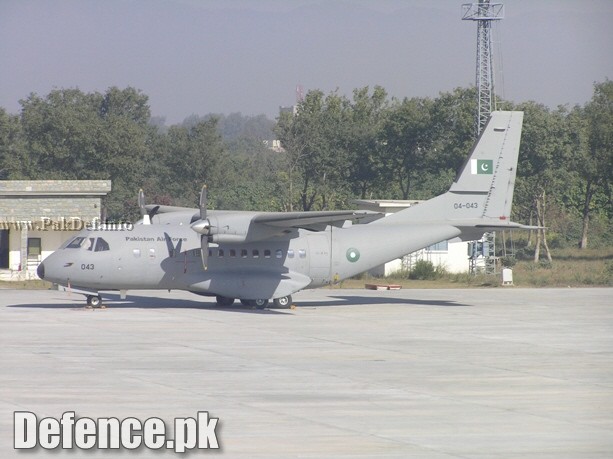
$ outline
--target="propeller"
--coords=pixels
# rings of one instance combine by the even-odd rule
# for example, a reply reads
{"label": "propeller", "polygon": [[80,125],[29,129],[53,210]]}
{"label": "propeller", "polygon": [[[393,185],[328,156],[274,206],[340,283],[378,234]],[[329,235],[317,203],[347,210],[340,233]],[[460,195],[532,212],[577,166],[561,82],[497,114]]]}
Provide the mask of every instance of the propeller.
{"label": "propeller", "polygon": [[210,229],[211,225],[207,217],[207,207],[208,203],[207,198],[207,185],[205,184],[201,189],[199,201],[200,219],[192,225],[192,229],[193,229],[201,234],[201,256],[204,271],[208,269],[208,256],[209,250],[208,246],[209,242]]}
{"label": "propeller", "polygon": [[139,189],[138,198],[138,204],[142,221],[144,225],[150,224],[151,222],[150,216],[147,212],[146,208],[145,207],[145,198],[143,188]]}

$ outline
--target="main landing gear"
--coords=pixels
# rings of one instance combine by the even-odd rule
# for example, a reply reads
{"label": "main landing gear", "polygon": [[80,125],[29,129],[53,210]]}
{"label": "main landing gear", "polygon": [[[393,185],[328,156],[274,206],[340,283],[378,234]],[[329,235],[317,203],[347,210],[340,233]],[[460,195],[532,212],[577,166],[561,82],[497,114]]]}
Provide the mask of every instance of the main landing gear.
{"label": "main landing gear", "polygon": [[[269,299],[240,299],[241,304],[245,306],[251,307],[257,309],[263,309],[267,307],[269,303]],[[273,307],[279,309],[286,309],[291,307],[292,303],[292,297],[289,295],[284,297],[273,299]],[[221,296],[217,296],[216,299],[217,305],[221,307],[230,307],[234,303],[235,299]]]}
{"label": "main landing gear", "polygon": [[87,306],[94,308],[100,308],[102,303],[101,296],[99,295],[86,295],[86,298]]}

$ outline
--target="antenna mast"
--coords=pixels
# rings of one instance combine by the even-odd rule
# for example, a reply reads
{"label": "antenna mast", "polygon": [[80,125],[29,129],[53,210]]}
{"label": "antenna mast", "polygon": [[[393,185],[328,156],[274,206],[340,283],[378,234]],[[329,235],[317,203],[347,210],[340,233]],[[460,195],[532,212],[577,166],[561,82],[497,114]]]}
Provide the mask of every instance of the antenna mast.
{"label": "antenna mast", "polygon": [[470,3],[461,5],[464,11],[462,20],[469,20],[477,22],[477,44],[476,77],[477,98],[478,106],[476,120],[476,135],[479,136],[483,128],[486,124],[491,112],[496,109],[496,104],[494,90],[494,77],[492,61],[491,42],[491,32],[492,22],[503,19],[504,15],[504,5],[500,3],[490,3],[490,0],[479,0],[479,3]]}

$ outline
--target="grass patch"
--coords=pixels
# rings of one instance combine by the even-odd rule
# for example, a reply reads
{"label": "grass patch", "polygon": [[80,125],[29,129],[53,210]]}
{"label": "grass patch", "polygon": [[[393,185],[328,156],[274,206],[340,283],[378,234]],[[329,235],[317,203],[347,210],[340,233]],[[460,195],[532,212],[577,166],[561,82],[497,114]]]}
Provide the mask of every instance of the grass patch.
{"label": "grass patch", "polygon": [[0,289],[16,289],[39,290],[48,290],[52,288],[53,284],[43,280],[38,279],[34,280],[7,281],[0,281]]}
{"label": "grass patch", "polygon": [[613,287],[613,248],[583,250],[566,248],[557,250],[553,254],[553,263],[543,262],[535,263],[527,261],[518,262],[513,271],[515,285],[542,287],[585,287],[600,286]]}
{"label": "grass patch", "polygon": [[[610,248],[581,250],[574,248],[564,248],[554,250],[552,263],[542,259],[538,264],[528,260],[516,260],[513,267],[513,276],[514,286],[521,287],[613,287],[613,247]],[[397,284],[405,288],[481,288],[502,286],[501,274],[489,275],[482,274],[472,275],[467,273],[453,274],[437,268],[434,272],[428,267],[422,266],[417,276],[410,273],[399,272],[387,277],[373,277],[365,274],[343,281],[335,288],[363,288],[365,283]],[[426,277],[426,279],[414,279],[410,277]]]}

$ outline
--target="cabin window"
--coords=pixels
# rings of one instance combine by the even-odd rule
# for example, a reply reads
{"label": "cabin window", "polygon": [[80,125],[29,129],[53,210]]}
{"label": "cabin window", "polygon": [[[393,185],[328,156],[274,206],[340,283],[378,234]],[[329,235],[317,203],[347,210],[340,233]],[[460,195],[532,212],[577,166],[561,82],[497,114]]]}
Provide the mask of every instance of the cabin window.
{"label": "cabin window", "polygon": [[156,256],[155,250],[154,248],[150,248],[149,251],[149,257],[151,258],[155,258]]}
{"label": "cabin window", "polygon": [[80,248],[83,243],[83,241],[86,239],[83,237],[77,237],[71,241],[66,247],[67,248]]}
{"label": "cabin window", "polygon": [[267,250],[264,250],[264,257],[267,258],[271,258],[271,251],[269,249],[265,249]]}
{"label": "cabin window", "polygon": [[133,249],[133,256],[136,258],[140,258],[141,254],[141,253],[140,249]]}
{"label": "cabin window", "polygon": [[292,249],[288,249],[287,253],[287,257],[290,258],[294,258],[294,250]]}
{"label": "cabin window", "polygon": [[304,249],[299,249],[298,255],[299,253],[299,258],[306,258],[306,250]]}
{"label": "cabin window", "polygon": [[253,258],[259,258],[259,251],[258,249],[254,249],[253,248],[252,253]]}
{"label": "cabin window", "polygon": [[224,249],[220,249],[222,248],[218,249],[218,257],[223,258],[224,256]]}
{"label": "cabin window", "polygon": [[96,241],[95,249],[94,250],[95,252],[108,251],[110,250],[109,243],[108,245],[107,241],[100,237]]}
{"label": "cabin window", "polygon": [[248,251],[245,249],[241,249],[241,257],[243,258],[247,258],[248,254]]}
{"label": "cabin window", "polygon": [[86,243],[86,250],[91,251],[93,251],[94,246],[95,238],[89,238],[87,242]]}
{"label": "cabin window", "polygon": [[235,258],[236,256],[236,250],[234,249],[230,249],[230,250],[229,254],[231,258]]}
{"label": "cabin window", "polygon": [[275,253],[275,255],[277,259],[281,259],[283,256],[283,251],[281,249],[277,249]]}

